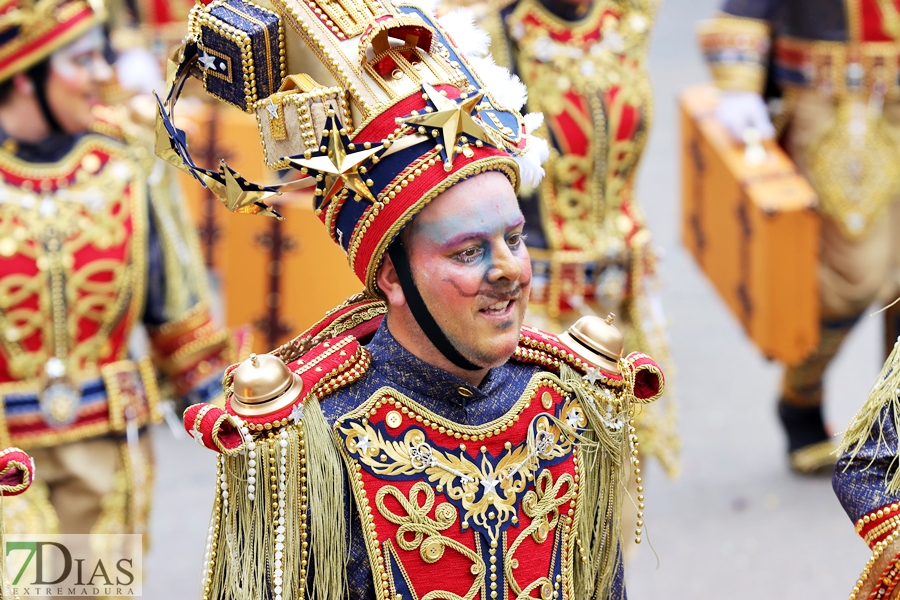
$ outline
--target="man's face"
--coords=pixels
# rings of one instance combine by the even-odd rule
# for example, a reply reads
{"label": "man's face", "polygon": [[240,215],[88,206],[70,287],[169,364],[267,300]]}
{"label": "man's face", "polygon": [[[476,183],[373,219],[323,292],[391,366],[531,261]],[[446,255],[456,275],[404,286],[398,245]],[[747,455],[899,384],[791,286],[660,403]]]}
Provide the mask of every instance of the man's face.
{"label": "man's face", "polygon": [[415,219],[405,241],[413,276],[423,298],[438,324],[456,348],[469,360],[483,366],[492,367],[505,363],[516,348],[530,293],[531,265],[522,234],[524,220],[513,189],[506,177],[499,172],[487,172],[462,182],[436,197]]}
{"label": "man's face", "polygon": [[55,52],[50,58],[50,71],[46,85],[47,100],[54,117],[65,132],[71,134],[83,133],[89,129],[94,121],[92,109],[99,102],[101,86],[111,78],[112,70],[104,56],[104,38],[100,27],[96,27],[68,45]]}

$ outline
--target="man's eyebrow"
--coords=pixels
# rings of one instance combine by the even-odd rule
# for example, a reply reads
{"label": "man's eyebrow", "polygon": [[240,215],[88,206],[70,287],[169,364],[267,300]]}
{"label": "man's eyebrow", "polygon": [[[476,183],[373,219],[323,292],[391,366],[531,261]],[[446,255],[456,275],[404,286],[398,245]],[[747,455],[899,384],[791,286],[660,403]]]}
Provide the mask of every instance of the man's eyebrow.
{"label": "man's eyebrow", "polygon": [[488,232],[471,231],[473,232],[465,232],[452,237],[441,245],[442,248],[447,248],[455,246],[471,240],[483,239],[492,235]]}
{"label": "man's eyebrow", "polygon": [[506,234],[513,230],[521,226],[525,223],[525,219],[523,215],[520,215],[510,226],[506,228]]}
{"label": "man's eyebrow", "polygon": [[[490,238],[493,232],[487,231],[469,231],[454,236],[440,246],[443,248],[447,248],[455,246],[471,240]],[[523,225],[525,220],[523,216],[519,216],[512,224],[505,228],[505,234]]]}

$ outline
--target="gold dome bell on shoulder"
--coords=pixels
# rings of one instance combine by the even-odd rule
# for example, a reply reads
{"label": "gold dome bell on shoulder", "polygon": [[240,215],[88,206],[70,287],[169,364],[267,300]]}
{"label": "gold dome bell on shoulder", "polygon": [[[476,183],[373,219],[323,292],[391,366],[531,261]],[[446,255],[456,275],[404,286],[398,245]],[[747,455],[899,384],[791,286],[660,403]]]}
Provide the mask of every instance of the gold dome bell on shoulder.
{"label": "gold dome bell on shoulder", "polygon": [[303,383],[298,375],[290,371],[281,359],[270,354],[257,355],[252,353],[249,358],[241,363],[234,372],[234,393],[232,399],[232,409],[241,416],[257,416],[269,414],[291,405],[298,399],[303,389]]}
{"label": "gold dome bell on shoulder", "polygon": [[624,338],[622,334],[612,323],[615,315],[611,312],[605,319],[595,316],[584,316],[558,336],[559,340],[581,359],[608,372],[619,373],[619,362],[624,350]]}

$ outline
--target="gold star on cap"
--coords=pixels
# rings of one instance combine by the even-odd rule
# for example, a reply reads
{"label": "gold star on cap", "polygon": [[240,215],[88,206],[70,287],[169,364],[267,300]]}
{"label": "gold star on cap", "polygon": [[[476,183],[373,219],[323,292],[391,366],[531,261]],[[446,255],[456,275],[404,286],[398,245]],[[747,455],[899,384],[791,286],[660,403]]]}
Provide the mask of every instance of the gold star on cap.
{"label": "gold star on cap", "polygon": [[361,164],[383,149],[381,145],[368,149],[348,154],[347,149],[344,145],[338,121],[333,111],[329,111],[331,122],[327,152],[323,155],[309,158],[291,158],[291,163],[297,166],[305,168],[316,173],[325,175],[325,184],[321,206],[325,205],[339,192],[345,188],[350,189],[360,196],[375,204],[376,199],[360,174]]}
{"label": "gold star on cap", "polygon": [[423,83],[423,88],[428,98],[435,107],[435,111],[402,119],[403,124],[433,128],[441,130],[445,168],[448,172],[452,167],[453,160],[458,136],[465,134],[479,140],[486,141],[486,133],[483,127],[472,118],[471,114],[475,106],[479,103],[483,96],[482,91],[458,103],[444,96],[428,83]]}
{"label": "gold star on cap", "polygon": [[224,183],[205,173],[201,173],[201,176],[208,187],[231,212],[243,214],[253,214],[271,217],[283,220],[281,215],[262,201],[268,198],[278,194],[277,193],[249,182],[239,175],[235,178],[235,172],[223,162],[220,166],[220,173],[224,179]]}

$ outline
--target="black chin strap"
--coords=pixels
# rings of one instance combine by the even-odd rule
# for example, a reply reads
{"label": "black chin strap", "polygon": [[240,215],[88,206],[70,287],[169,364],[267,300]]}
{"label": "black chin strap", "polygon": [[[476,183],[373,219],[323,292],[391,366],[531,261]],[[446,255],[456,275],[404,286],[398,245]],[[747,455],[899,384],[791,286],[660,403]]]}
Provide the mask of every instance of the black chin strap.
{"label": "black chin strap", "polygon": [[50,61],[47,59],[37,64],[27,71],[26,75],[31,81],[34,87],[36,97],[38,101],[40,109],[52,133],[61,133],[63,130],[52,111],[47,98],[46,85],[50,70]]}
{"label": "black chin strap", "polygon": [[391,245],[388,250],[408,305],[416,321],[427,337],[443,356],[459,368],[471,371],[479,370],[485,368],[469,361],[456,349],[436,322],[421,296],[413,278],[407,254],[401,240],[397,238]]}

